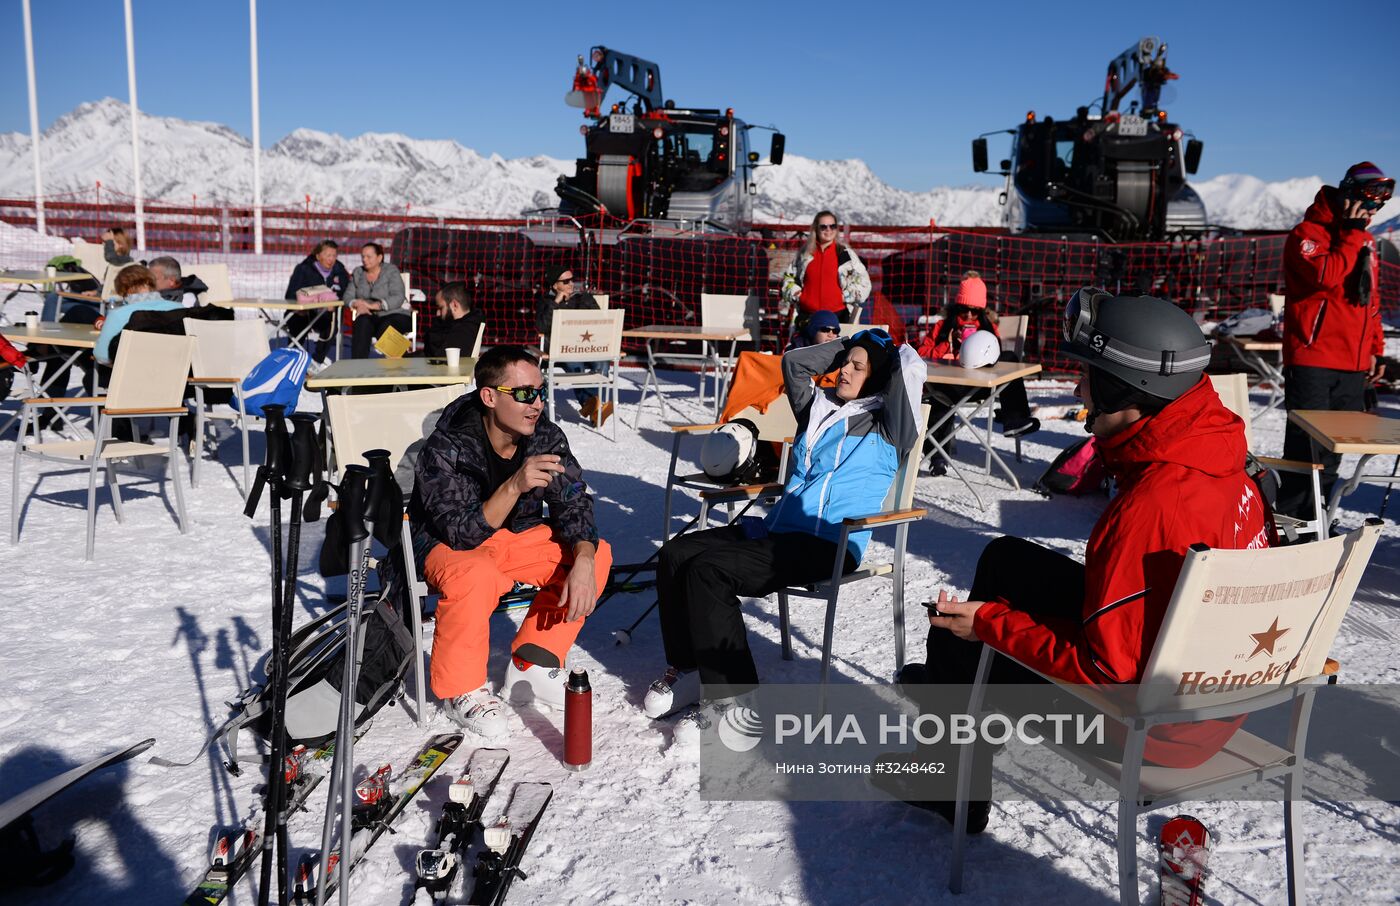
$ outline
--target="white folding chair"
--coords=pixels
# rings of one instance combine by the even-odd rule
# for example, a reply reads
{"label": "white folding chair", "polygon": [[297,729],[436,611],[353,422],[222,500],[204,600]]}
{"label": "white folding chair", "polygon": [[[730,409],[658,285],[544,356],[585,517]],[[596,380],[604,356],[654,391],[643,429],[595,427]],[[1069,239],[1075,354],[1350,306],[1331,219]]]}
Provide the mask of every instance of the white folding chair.
{"label": "white folding chair", "polygon": [[[191,337],[127,331],[121,339],[106,397],[58,398],[35,398],[26,400],[21,413],[21,428],[13,459],[11,544],[18,544],[20,519],[20,468],[26,456],[42,461],[89,465],[85,559],[92,559],[95,543],[97,473],[102,466],[118,523],[123,522],[122,500],[116,474],[116,461],[147,455],[168,456],[178,524],[182,534],[188,530],[178,464],[178,421],[187,411],[183,403],[194,343]],[[35,442],[29,436],[38,437],[38,409],[79,405],[91,409],[95,436],[90,440]],[[115,440],[110,436],[113,419],[168,418],[167,444]]]}
{"label": "white folding chair", "polygon": [[[1123,758],[1117,762],[1082,747],[1056,744],[1047,734],[1043,746],[1076,765],[1088,778],[1116,789],[1118,802],[1117,855],[1120,904],[1138,904],[1137,815],[1259,781],[1281,779],[1284,786],[1284,840],[1290,905],[1304,902],[1303,832],[1301,817],[1308,723],[1317,686],[1328,682],[1337,665],[1326,658],[1381,531],[1378,519],[1349,534],[1307,545],[1262,550],[1213,550],[1197,544],[1188,551],[1140,685],[1123,687],[1117,696],[1113,686],[1068,684],[1045,678],[1123,731]],[[1286,704],[1293,709],[1286,746],[1278,746],[1239,728],[1220,751],[1195,768],[1173,768],[1143,764],[1147,733],[1164,724],[1227,719]],[[961,893],[972,758],[959,758],[949,889]],[[995,706],[986,693],[992,662],[1006,655],[984,645],[968,712],[978,717]],[[1268,662],[1241,662],[1261,652],[1258,633],[1287,629],[1268,646]],[[1244,593],[1288,588],[1289,594],[1240,594],[1234,599],[1217,597],[1221,589]]]}
{"label": "white folding chair", "polygon": [[484,320],[480,326],[471,350],[470,355],[473,359],[479,359],[484,337],[485,325]]}
{"label": "white folding chair", "polygon": [[[752,340],[753,327],[757,319],[757,298],[747,295],[701,293],[701,327],[707,329],[750,328]],[[722,350],[722,341],[704,340],[702,344],[702,358],[700,380],[700,401],[704,402],[704,383],[708,364],[714,366],[714,397],[716,409],[720,406],[728,378],[734,368],[737,357],[736,349],[738,341],[730,341],[728,352]],[[752,307],[754,317],[749,316]]]}
{"label": "white folding chair", "polygon": [[606,310],[609,308],[610,296],[609,294],[600,294],[594,293],[593,297],[597,303],[600,310]]}
{"label": "white folding chair", "polygon": [[[917,440],[902,460],[880,511],[863,517],[845,518],[830,579],[807,586],[791,586],[778,591],[779,611],[783,660],[793,660],[789,615],[789,596],[826,600],[820,683],[824,686],[828,681],[834,638],[834,621],[841,587],[878,576],[891,581],[895,661],[894,674],[903,668],[905,655],[904,572],[909,527],[927,514],[927,509],[912,507],[918,466],[921,456],[921,442]],[[892,558],[887,561],[871,561],[867,547],[867,559],[849,574],[843,574],[849,536],[855,533],[892,528],[896,531]],[[756,498],[776,500],[783,492],[783,484],[774,483],[714,491],[702,491],[700,528],[707,526],[709,506]],[[921,405],[918,439],[924,436],[931,406]]]}
{"label": "white folding chair", "polygon": [[405,295],[405,305],[409,310],[411,321],[410,329],[404,336],[410,343],[410,351],[416,351],[419,347],[418,310],[415,302],[427,302],[425,293],[420,290],[412,290],[410,274],[401,271]]}
{"label": "white folding chair", "polygon": [[[1315,540],[1325,537],[1324,529],[1326,506],[1321,493],[1320,475],[1323,468],[1321,464],[1304,462],[1254,454],[1254,458],[1264,467],[1281,472],[1291,472],[1308,475],[1311,481],[1314,506],[1313,520],[1302,520],[1286,514],[1274,513],[1275,529],[1292,541],[1302,534],[1312,534]],[[1243,420],[1248,451],[1254,451],[1250,410],[1248,380],[1246,373],[1235,372],[1227,374],[1210,374],[1210,379],[1223,405]]]}
{"label": "white folding chair", "polygon": [[202,263],[184,269],[187,274],[197,276],[209,288],[204,292],[197,297],[200,304],[206,305],[232,301],[234,297],[231,285],[229,266],[223,263]]}
{"label": "white folding chair", "polygon": [[[241,436],[243,467],[243,492],[245,497],[251,488],[249,440],[249,420],[244,401],[242,383],[253,368],[269,354],[269,343],[262,322],[250,320],[213,321],[185,318],[184,325],[186,334],[195,338],[190,384],[195,392],[195,420],[191,453],[192,457],[191,486],[198,487],[206,437],[205,426],[208,419],[228,420],[235,423]],[[210,388],[226,389],[234,393],[230,413],[221,413],[206,404],[205,391]]]}
{"label": "white folding chair", "polygon": [[[389,451],[391,465],[397,468],[407,449],[426,436],[425,424],[466,390],[463,384],[381,394],[326,396],[326,414],[337,465],[337,481],[346,464],[368,464],[362,455],[367,450],[384,449]],[[411,627],[415,651],[413,665],[417,721],[421,723],[426,701],[422,615],[429,593],[428,585],[421,579],[413,554],[411,532],[406,514],[401,527],[401,563],[408,594]]]}
{"label": "white folding chair", "polygon": [[[550,421],[555,421],[555,390],[592,387],[600,390],[599,406],[611,402],[616,408],[618,379],[624,312],[620,310],[556,310],[553,315],[544,371]],[[568,373],[556,367],[576,363],[595,363],[600,370],[581,373]],[[617,426],[615,417],[611,437],[615,442]]]}
{"label": "white folding chair", "polygon": [[1029,319],[1028,315],[1008,315],[999,317],[997,325],[1002,351],[1014,353],[1018,358],[1023,358]]}

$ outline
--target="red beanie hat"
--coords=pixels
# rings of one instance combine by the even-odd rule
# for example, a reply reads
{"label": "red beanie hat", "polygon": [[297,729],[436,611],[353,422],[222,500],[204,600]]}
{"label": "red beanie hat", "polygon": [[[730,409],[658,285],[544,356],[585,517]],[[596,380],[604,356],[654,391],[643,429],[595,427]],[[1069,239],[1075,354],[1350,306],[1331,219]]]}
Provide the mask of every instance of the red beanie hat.
{"label": "red beanie hat", "polygon": [[977,309],[987,309],[987,287],[976,271],[970,271],[965,275],[960,284],[955,304],[961,306]]}

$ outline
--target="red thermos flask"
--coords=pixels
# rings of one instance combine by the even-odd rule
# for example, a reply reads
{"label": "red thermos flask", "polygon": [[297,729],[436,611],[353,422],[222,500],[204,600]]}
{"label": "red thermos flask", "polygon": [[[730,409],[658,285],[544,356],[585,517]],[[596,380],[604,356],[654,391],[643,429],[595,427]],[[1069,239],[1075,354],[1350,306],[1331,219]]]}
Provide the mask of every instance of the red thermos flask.
{"label": "red thermos flask", "polygon": [[564,727],[564,762],[568,769],[578,771],[588,766],[592,759],[592,693],[586,670],[576,666],[571,672],[565,690]]}

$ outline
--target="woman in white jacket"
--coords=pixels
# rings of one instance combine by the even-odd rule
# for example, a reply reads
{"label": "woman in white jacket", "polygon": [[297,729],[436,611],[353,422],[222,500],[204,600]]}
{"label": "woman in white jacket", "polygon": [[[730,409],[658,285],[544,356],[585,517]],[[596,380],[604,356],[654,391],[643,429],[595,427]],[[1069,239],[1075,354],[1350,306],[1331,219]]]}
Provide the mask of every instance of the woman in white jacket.
{"label": "woman in white jacket", "polygon": [[814,217],[812,227],[807,239],[783,274],[782,283],[782,297],[789,305],[796,304],[799,311],[799,329],[812,313],[822,310],[834,311],[842,323],[854,323],[872,288],[868,272],[855,252],[837,240],[838,220],[832,212],[823,210]]}

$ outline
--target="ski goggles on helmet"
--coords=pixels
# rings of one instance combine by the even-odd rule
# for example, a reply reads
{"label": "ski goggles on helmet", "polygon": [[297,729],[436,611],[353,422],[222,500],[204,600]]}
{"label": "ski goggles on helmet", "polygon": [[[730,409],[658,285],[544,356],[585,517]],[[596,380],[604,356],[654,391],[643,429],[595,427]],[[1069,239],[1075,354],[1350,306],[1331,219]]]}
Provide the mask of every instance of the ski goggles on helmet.
{"label": "ski goggles on helmet", "polygon": [[1211,352],[1209,344],[1183,350],[1145,348],[1108,335],[1095,328],[1101,306],[1116,297],[1106,292],[1086,286],[1074,294],[1066,306],[1062,327],[1063,338],[1072,348],[1072,352],[1089,361],[1101,359],[1134,371],[1165,376],[1203,370],[1209,364]]}
{"label": "ski goggles on helmet", "polygon": [[1110,294],[1085,286],[1072,296],[1066,306],[1062,323],[1062,335],[1066,342],[1090,346],[1089,337],[1095,318],[1098,301],[1111,298]]}
{"label": "ski goggles on helmet", "polygon": [[527,405],[544,398],[546,391],[545,387],[511,387],[497,386],[491,389],[508,395],[516,402]]}

